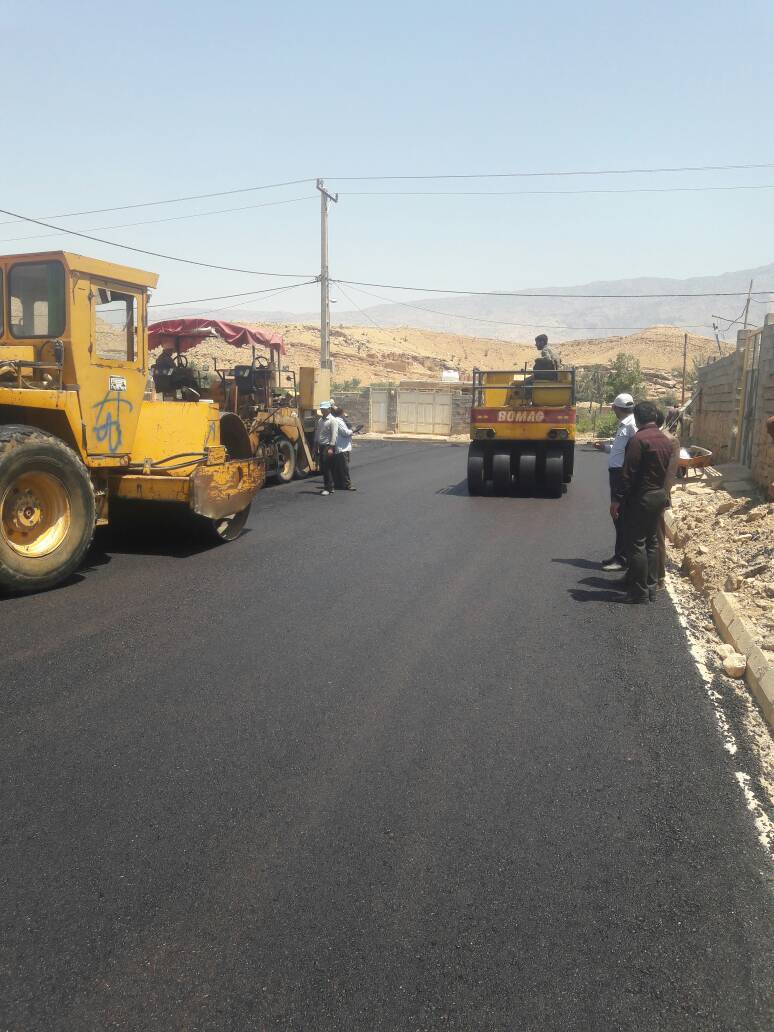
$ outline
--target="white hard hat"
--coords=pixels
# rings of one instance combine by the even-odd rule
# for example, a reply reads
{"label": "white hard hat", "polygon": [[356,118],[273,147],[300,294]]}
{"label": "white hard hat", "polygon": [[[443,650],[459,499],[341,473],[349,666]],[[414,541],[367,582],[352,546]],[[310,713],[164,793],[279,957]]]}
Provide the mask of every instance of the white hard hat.
{"label": "white hard hat", "polygon": [[627,393],[619,393],[612,403],[612,408],[629,409],[633,409],[635,405],[633,397]]}

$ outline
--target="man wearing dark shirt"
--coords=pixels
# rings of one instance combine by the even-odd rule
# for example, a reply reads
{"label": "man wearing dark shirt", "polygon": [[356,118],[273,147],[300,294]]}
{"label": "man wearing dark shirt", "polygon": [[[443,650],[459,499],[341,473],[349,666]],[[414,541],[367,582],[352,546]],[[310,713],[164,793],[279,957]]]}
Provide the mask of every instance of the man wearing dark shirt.
{"label": "man wearing dark shirt", "polygon": [[657,426],[658,409],[650,402],[641,402],[633,408],[637,432],[628,444],[623,469],[623,490],[629,536],[629,565],[630,593],[626,601],[633,603],[647,603],[654,600],[658,581],[658,523],[668,503],[668,477],[673,457],[673,442]]}

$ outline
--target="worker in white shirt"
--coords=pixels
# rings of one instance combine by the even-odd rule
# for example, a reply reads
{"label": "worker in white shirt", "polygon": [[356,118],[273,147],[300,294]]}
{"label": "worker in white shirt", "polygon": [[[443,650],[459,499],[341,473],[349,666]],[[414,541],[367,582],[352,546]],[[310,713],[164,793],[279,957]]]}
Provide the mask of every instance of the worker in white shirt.
{"label": "worker in white shirt", "polygon": [[341,407],[335,406],[332,412],[338,423],[338,433],[335,448],[334,475],[335,485],[337,489],[356,491],[351,482],[350,469],[350,460],[352,449],[352,438],[355,431],[349,424],[346,413]]}
{"label": "worker in white shirt", "polygon": [[608,464],[610,492],[610,513],[614,523],[616,533],[614,554],[601,564],[603,571],[625,571],[628,565],[625,531],[625,514],[623,504],[623,471],[625,452],[630,439],[636,434],[637,429],[633,413],[635,403],[633,397],[627,393],[621,393],[612,401],[612,409],[620,424],[612,443]]}
{"label": "worker in white shirt", "polygon": [[315,433],[315,445],[317,449],[319,466],[323,476],[324,483],[321,494],[326,496],[332,494],[334,490],[334,478],[335,448],[337,440],[339,425],[338,421],[332,414],[332,405],[330,401],[323,401],[320,405],[319,414],[320,414]]}

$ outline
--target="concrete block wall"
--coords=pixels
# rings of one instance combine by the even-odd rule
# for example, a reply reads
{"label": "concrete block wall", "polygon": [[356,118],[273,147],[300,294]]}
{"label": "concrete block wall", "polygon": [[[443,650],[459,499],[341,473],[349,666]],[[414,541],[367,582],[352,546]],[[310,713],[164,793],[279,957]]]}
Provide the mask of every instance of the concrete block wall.
{"label": "concrete block wall", "polygon": [[761,333],[758,366],[758,374],[752,442],[752,453],[751,466],[754,479],[765,492],[774,480],[774,444],[766,430],[766,419],[774,414],[774,314],[766,316],[766,321]]}
{"label": "concrete block wall", "polygon": [[691,438],[693,443],[712,450],[716,464],[734,460],[738,417],[739,394],[743,357],[743,351],[737,350],[731,355],[702,367],[698,375],[698,387],[702,390],[693,415]]}
{"label": "concrete block wall", "polygon": [[463,434],[467,434],[469,430],[470,411],[472,400],[472,387],[462,387],[461,389],[452,391],[451,435]]}
{"label": "concrete block wall", "polygon": [[356,425],[363,424],[364,430],[368,430],[370,426],[370,390],[366,389],[362,391],[346,392],[332,392],[333,400],[348,413],[350,425]]}

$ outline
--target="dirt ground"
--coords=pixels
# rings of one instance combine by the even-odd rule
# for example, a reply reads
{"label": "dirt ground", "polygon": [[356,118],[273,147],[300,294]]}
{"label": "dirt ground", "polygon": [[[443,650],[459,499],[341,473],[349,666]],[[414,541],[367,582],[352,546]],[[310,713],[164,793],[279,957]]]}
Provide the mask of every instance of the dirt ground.
{"label": "dirt ground", "polygon": [[732,593],[738,608],[756,629],[758,643],[774,663],[774,505],[757,498],[735,498],[721,489],[715,490],[707,483],[699,479],[680,482],[673,492],[673,514],[676,519],[672,549],[676,561],[687,569],[700,570],[703,582],[710,591],[721,589]]}
{"label": "dirt ground", "polygon": [[[470,380],[474,367],[494,369],[518,367],[535,359],[533,342],[518,343],[429,331],[407,327],[384,329],[374,326],[333,326],[331,330],[331,352],[334,364],[334,382],[358,380],[362,386],[378,383],[396,383],[402,380],[438,380],[446,367],[458,370],[462,380]],[[674,327],[656,326],[629,336],[565,342],[558,346],[563,363],[576,366],[608,365],[620,351],[632,354],[640,361],[651,397],[676,392],[679,384],[672,372],[682,364],[684,332]],[[295,372],[301,365],[317,365],[319,361],[319,326],[298,324],[278,324],[270,327],[283,334],[287,351],[285,362]],[[245,351],[217,340],[207,340],[196,348],[196,361],[227,366],[250,360]],[[688,339],[688,368],[692,368],[693,359],[706,359],[715,349],[715,343],[707,338],[691,334]]]}

